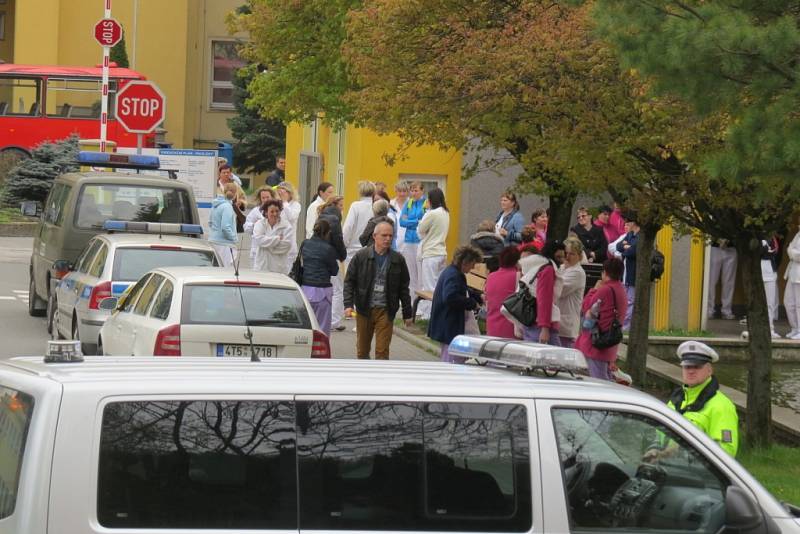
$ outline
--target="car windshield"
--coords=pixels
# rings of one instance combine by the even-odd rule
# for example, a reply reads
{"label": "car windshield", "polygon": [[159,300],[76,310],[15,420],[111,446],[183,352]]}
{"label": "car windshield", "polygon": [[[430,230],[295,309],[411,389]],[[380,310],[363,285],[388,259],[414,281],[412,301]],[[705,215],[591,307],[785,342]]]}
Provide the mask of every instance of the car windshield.
{"label": "car windshield", "polygon": [[168,187],[154,187],[130,185],[104,184],[88,184],[81,189],[75,216],[75,225],[80,228],[101,228],[106,220],[175,223],[194,223],[192,217],[191,200],[186,190]]}
{"label": "car windshield", "polygon": [[299,290],[291,288],[284,288],[224,285],[188,285],[184,287],[181,324],[245,325],[245,321],[252,326],[278,326],[286,328],[294,328],[307,329],[311,328],[310,318]]}
{"label": "car windshield", "polygon": [[153,269],[161,267],[188,266],[200,267],[205,266],[218,266],[214,252],[208,251],[185,249],[180,250],[161,248],[121,248],[116,250],[112,276],[112,280],[125,281],[135,281],[142,277],[145,273]]}

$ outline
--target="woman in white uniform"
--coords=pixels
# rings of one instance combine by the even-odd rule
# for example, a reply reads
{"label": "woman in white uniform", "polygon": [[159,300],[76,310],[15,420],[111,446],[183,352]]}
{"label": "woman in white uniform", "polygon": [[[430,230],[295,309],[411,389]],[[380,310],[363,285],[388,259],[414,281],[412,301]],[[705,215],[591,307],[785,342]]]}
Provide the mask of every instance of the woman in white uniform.
{"label": "woman in white uniform", "polygon": [[292,247],[289,252],[288,261],[290,268],[297,255],[298,248],[297,237],[297,230],[299,218],[302,210],[301,204],[296,200],[296,196],[294,188],[289,182],[282,182],[275,188],[279,198],[283,204],[283,210],[281,216],[292,228]]}
{"label": "woman in white uniform", "polygon": [[255,224],[253,232],[253,241],[257,248],[256,260],[253,266],[255,270],[284,274],[288,274],[291,265],[288,261],[288,256],[291,249],[291,243],[294,239],[294,230],[288,222],[281,217],[282,203],[278,200],[268,200],[262,207],[264,218]]}

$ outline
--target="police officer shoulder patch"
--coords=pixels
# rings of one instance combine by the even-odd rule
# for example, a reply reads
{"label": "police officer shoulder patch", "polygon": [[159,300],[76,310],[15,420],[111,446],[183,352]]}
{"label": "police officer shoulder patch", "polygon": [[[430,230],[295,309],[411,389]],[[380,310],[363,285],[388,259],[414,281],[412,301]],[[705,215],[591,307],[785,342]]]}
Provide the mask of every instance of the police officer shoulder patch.
{"label": "police officer shoulder patch", "polygon": [[721,439],[723,443],[731,443],[733,440],[732,431],[730,430],[722,430],[721,435]]}

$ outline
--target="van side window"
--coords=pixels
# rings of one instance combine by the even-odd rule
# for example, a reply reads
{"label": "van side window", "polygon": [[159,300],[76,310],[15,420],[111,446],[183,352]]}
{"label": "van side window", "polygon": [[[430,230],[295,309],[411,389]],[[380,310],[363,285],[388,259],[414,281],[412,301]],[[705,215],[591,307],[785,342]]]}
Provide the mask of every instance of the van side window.
{"label": "van side window", "polygon": [[43,219],[45,223],[59,226],[63,223],[63,219],[65,210],[64,208],[69,196],[71,190],[71,186],[59,183],[54,185],[50,192],[46,201],[46,205],[43,214]]}
{"label": "van side window", "polygon": [[150,401],[109,403],[103,411],[98,474],[97,505],[99,523],[106,528],[142,529],[228,529],[232,530],[281,529],[297,529],[297,503],[295,465],[295,416],[292,402],[225,400],[193,400],[189,401]]}
{"label": "van side window", "polygon": [[0,452],[2,452],[2,468],[0,468],[0,520],[11,516],[14,512],[28,431],[34,407],[34,401],[33,397],[25,393],[0,385]]}
{"label": "van side window", "polygon": [[319,402],[298,402],[298,463],[300,471],[300,528],[315,530],[400,530],[510,532],[525,532],[531,528],[531,490],[526,409],[521,405],[495,404],[380,402]]}
{"label": "van side window", "polygon": [[552,411],[573,531],[617,532],[635,528],[638,532],[657,531],[709,534],[719,532],[725,523],[725,494],[728,483],[724,476],[687,442],[659,422],[642,415],[612,410],[557,408]]}

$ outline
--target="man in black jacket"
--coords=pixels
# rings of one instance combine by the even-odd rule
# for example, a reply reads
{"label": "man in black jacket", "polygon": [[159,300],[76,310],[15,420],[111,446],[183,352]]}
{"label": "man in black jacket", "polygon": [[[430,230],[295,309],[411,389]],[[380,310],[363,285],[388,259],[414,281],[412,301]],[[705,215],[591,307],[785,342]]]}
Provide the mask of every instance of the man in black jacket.
{"label": "man in black jacket", "polygon": [[351,313],[354,306],[357,313],[356,319],[357,337],[357,358],[362,359],[369,359],[373,335],[376,339],[375,354],[376,359],[388,359],[391,340],[393,332],[393,320],[401,304],[403,317],[407,325],[411,324],[412,310],[409,288],[410,277],[405,260],[402,255],[392,250],[393,226],[389,223],[383,222],[376,225],[373,235],[374,245],[363,248],[354,255],[348,267],[344,287],[344,298],[345,314]]}
{"label": "man in black jacket", "polygon": [[286,163],[285,156],[281,155],[276,158],[276,167],[273,171],[266,179],[266,184],[271,187],[275,187],[285,180],[285,167]]}
{"label": "man in black jacket", "polygon": [[582,242],[587,258],[590,263],[603,263],[606,259],[608,244],[603,230],[600,226],[593,224],[591,215],[585,207],[580,207],[577,211],[577,224],[571,229]]}

